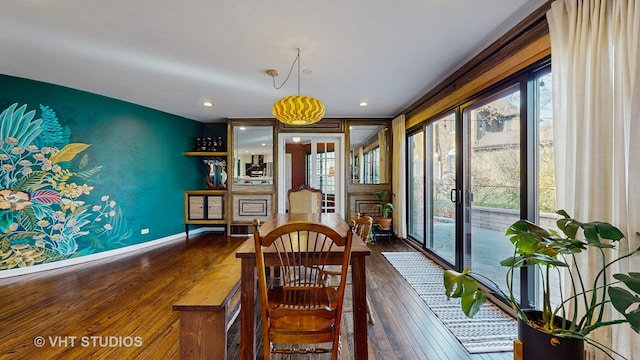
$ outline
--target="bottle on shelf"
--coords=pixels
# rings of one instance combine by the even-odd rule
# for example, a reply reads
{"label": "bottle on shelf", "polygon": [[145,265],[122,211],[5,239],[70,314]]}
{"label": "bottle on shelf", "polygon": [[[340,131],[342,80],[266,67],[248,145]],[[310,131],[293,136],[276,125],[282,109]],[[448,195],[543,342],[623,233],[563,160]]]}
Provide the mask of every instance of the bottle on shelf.
{"label": "bottle on shelf", "polygon": [[224,145],[223,147],[223,142],[222,137],[218,137],[217,140],[218,147],[218,151],[224,152],[225,150]]}

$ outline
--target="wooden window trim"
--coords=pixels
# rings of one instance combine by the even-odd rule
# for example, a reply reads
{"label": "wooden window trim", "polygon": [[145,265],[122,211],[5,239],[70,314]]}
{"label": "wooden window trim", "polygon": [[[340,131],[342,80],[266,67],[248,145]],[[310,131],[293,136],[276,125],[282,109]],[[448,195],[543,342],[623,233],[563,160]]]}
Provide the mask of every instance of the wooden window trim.
{"label": "wooden window trim", "polygon": [[403,111],[406,115],[406,128],[408,129],[446,110],[463,102],[483,90],[541,60],[551,54],[548,24],[546,20],[546,13],[550,7],[551,1],[548,1],[507,33],[455,72],[420,99]]}

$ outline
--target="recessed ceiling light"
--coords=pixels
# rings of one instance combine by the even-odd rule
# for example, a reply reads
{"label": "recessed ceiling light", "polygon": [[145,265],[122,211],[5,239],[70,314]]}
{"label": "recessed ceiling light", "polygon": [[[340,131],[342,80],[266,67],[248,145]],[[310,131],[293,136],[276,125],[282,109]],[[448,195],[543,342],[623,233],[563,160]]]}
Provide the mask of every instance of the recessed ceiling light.
{"label": "recessed ceiling light", "polygon": [[366,102],[360,102],[359,105],[361,107],[365,107],[369,104]]}
{"label": "recessed ceiling light", "polygon": [[203,106],[208,107],[212,107],[213,105],[213,103],[208,101],[204,101],[206,102],[203,102]]}
{"label": "recessed ceiling light", "polygon": [[266,146],[266,143],[262,143],[261,146]]}
{"label": "recessed ceiling light", "polygon": [[301,139],[300,137],[294,137],[292,138],[293,142],[298,143],[302,140]]}

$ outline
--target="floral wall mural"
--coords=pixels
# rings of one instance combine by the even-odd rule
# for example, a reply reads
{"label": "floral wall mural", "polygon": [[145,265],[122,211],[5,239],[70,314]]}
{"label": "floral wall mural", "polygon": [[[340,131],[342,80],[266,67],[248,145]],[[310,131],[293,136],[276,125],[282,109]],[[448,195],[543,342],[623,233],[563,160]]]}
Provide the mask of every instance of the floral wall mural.
{"label": "floral wall mural", "polygon": [[102,250],[117,247],[132,234],[116,201],[107,194],[100,196],[100,203],[89,203],[83,199],[93,191],[100,191],[90,185],[92,176],[101,170],[101,166],[91,165],[88,155],[83,153],[91,144],[69,143],[70,130],[61,126],[54,111],[46,106],[40,105],[40,118],[36,117],[36,110],[27,111],[26,105],[14,104],[0,113],[0,223],[0,270],[33,265],[67,258],[79,255],[79,249],[87,254],[93,252],[92,247],[99,244]]}
{"label": "floral wall mural", "polygon": [[198,158],[184,156],[183,152],[191,149],[195,138],[204,134],[204,124],[186,118],[108,97],[62,86],[0,74],[0,278],[35,271],[43,263],[42,269],[81,262],[79,258],[107,251],[112,255],[142,247],[146,243],[180,238],[185,230],[183,218],[183,194],[185,190],[203,188],[202,165]]}

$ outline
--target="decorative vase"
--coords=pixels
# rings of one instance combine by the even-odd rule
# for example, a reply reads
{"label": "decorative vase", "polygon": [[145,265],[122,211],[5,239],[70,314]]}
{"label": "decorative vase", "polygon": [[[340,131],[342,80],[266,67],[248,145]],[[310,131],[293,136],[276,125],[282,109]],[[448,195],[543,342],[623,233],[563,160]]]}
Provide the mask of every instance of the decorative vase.
{"label": "decorative vase", "polygon": [[204,161],[206,168],[206,175],[205,179],[207,187],[207,189],[225,189],[226,187],[227,174],[225,170],[226,164],[225,160],[206,160]]}
{"label": "decorative vase", "polygon": [[226,188],[227,173],[226,172],[223,167],[222,169],[221,167],[220,174],[220,185],[222,188]]}
{"label": "decorative vase", "polygon": [[[540,359],[549,360],[585,360],[584,349],[584,341],[581,339],[569,338],[560,336],[552,335],[531,326],[520,319],[518,321],[518,336],[522,344],[523,355],[522,360],[536,360]],[[535,310],[526,310],[525,313],[530,321],[542,318],[542,312]]]}

